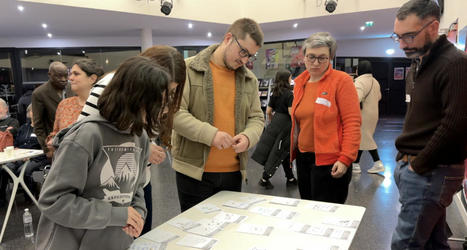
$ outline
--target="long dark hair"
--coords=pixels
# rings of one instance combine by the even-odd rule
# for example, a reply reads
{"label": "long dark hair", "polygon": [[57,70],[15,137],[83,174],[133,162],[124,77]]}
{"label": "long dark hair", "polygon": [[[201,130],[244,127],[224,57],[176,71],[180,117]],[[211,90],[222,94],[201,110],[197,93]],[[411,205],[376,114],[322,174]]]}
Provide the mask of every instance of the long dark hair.
{"label": "long dark hair", "polygon": [[112,123],[120,130],[125,130],[130,129],[131,133],[141,136],[144,128],[147,132],[150,137],[155,137],[154,131],[158,131],[160,127],[159,118],[160,111],[163,110],[163,94],[168,92],[168,85],[171,79],[164,68],[146,57],[136,56],[124,61],[117,69],[114,76],[98,100],[98,109],[103,117]]}
{"label": "long dark hair", "polygon": [[161,114],[160,121],[161,126],[159,131],[159,137],[163,145],[167,146],[170,150],[171,145],[170,143],[173,124],[173,116],[179,109],[186,78],[186,66],[182,54],[174,48],[169,46],[160,45],[151,47],[145,50],[141,55],[147,57],[153,61],[154,61],[164,68],[171,77],[171,81],[178,84],[177,88],[171,94],[167,91],[164,98],[167,102],[163,104],[163,110],[166,106],[169,112]]}
{"label": "long dark hair", "polygon": [[291,73],[287,70],[280,70],[276,73],[275,80],[275,85],[273,91],[273,96],[279,96],[283,94],[286,91],[292,90],[292,87],[290,86],[289,79],[291,75]]}

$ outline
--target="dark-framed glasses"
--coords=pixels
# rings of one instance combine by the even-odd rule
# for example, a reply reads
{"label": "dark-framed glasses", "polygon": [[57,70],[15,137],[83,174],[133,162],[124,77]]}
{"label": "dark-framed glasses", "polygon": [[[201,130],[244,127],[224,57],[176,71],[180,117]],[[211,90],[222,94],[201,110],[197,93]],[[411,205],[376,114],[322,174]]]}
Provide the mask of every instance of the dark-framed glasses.
{"label": "dark-framed glasses", "polygon": [[233,36],[233,37],[240,49],[239,54],[241,58],[245,58],[247,57],[250,62],[253,62],[256,58],[256,54],[253,55],[249,53],[249,51],[241,46],[241,45],[238,41],[236,37],[237,36]]}
{"label": "dark-framed glasses", "polygon": [[324,63],[328,61],[330,59],[327,57],[322,56],[316,57],[316,56],[312,54],[309,54],[304,57],[311,63],[314,63],[317,59],[319,64]]}
{"label": "dark-framed glasses", "polygon": [[395,41],[393,42],[399,43],[400,41],[401,40],[408,44],[414,43],[413,42],[416,36],[420,34],[423,30],[436,20],[437,19],[434,19],[426,24],[419,30],[415,32],[411,32],[403,34],[404,35],[399,35],[395,33],[393,33],[390,37]]}

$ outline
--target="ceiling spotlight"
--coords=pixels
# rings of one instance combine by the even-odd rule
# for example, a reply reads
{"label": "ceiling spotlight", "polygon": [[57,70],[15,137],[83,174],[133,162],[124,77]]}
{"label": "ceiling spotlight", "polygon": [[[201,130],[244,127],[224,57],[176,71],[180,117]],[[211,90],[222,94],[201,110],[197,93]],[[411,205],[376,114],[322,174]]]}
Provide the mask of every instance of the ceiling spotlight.
{"label": "ceiling spotlight", "polygon": [[188,23],[188,28],[191,29],[193,28],[193,24],[192,23]]}
{"label": "ceiling spotlight", "polygon": [[325,5],[325,9],[330,13],[334,12],[337,6],[337,1],[339,0],[326,0]]}
{"label": "ceiling spotlight", "polygon": [[24,7],[22,5],[18,5],[17,8],[20,12],[23,12],[24,11]]}
{"label": "ceiling spotlight", "polygon": [[85,54],[85,50],[82,50],[82,54]]}
{"label": "ceiling spotlight", "polygon": [[293,26],[293,28],[297,28],[298,27],[298,23],[294,23]]}
{"label": "ceiling spotlight", "polygon": [[210,32],[208,32],[207,35],[207,37],[211,38],[212,37],[212,33]]}
{"label": "ceiling spotlight", "polygon": [[47,36],[50,38],[52,38],[52,34],[51,33],[47,33]]}
{"label": "ceiling spotlight", "polygon": [[173,7],[173,1],[171,0],[161,0],[161,12],[165,14],[165,15],[169,15]]}
{"label": "ceiling spotlight", "polygon": [[362,31],[366,30],[365,29],[365,26],[361,26],[360,29]]}
{"label": "ceiling spotlight", "polygon": [[41,26],[45,29],[48,27],[46,23],[42,23],[42,25]]}
{"label": "ceiling spotlight", "polygon": [[395,50],[393,49],[388,49],[385,51],[387,55],[391,55],[394,54]]}

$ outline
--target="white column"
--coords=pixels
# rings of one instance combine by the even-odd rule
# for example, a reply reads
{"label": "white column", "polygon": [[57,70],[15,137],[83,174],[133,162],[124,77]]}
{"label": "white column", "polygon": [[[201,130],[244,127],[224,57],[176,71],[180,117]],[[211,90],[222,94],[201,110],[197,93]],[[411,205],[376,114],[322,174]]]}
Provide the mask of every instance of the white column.
{"label": "white column", "polygon": [[143,28],[141,31],[141,50],[142,52],[148,48],[152,47],[153,45],[152,33],[152,29],[150,28]]}

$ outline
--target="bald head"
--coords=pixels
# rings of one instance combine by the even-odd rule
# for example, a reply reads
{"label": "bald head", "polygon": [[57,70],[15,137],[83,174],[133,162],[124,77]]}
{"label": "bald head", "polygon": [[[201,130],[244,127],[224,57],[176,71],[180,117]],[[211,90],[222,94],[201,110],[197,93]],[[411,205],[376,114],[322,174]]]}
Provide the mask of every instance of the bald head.
{"label": "bald head", "polygon": [[67,83],[68,71],[67,67],[61,62],[55,61],[50,64],[49,69],[48,76],[49,74],[49,81],[53,86],[53,87],[57,89],[62,90],[66,87]]}

